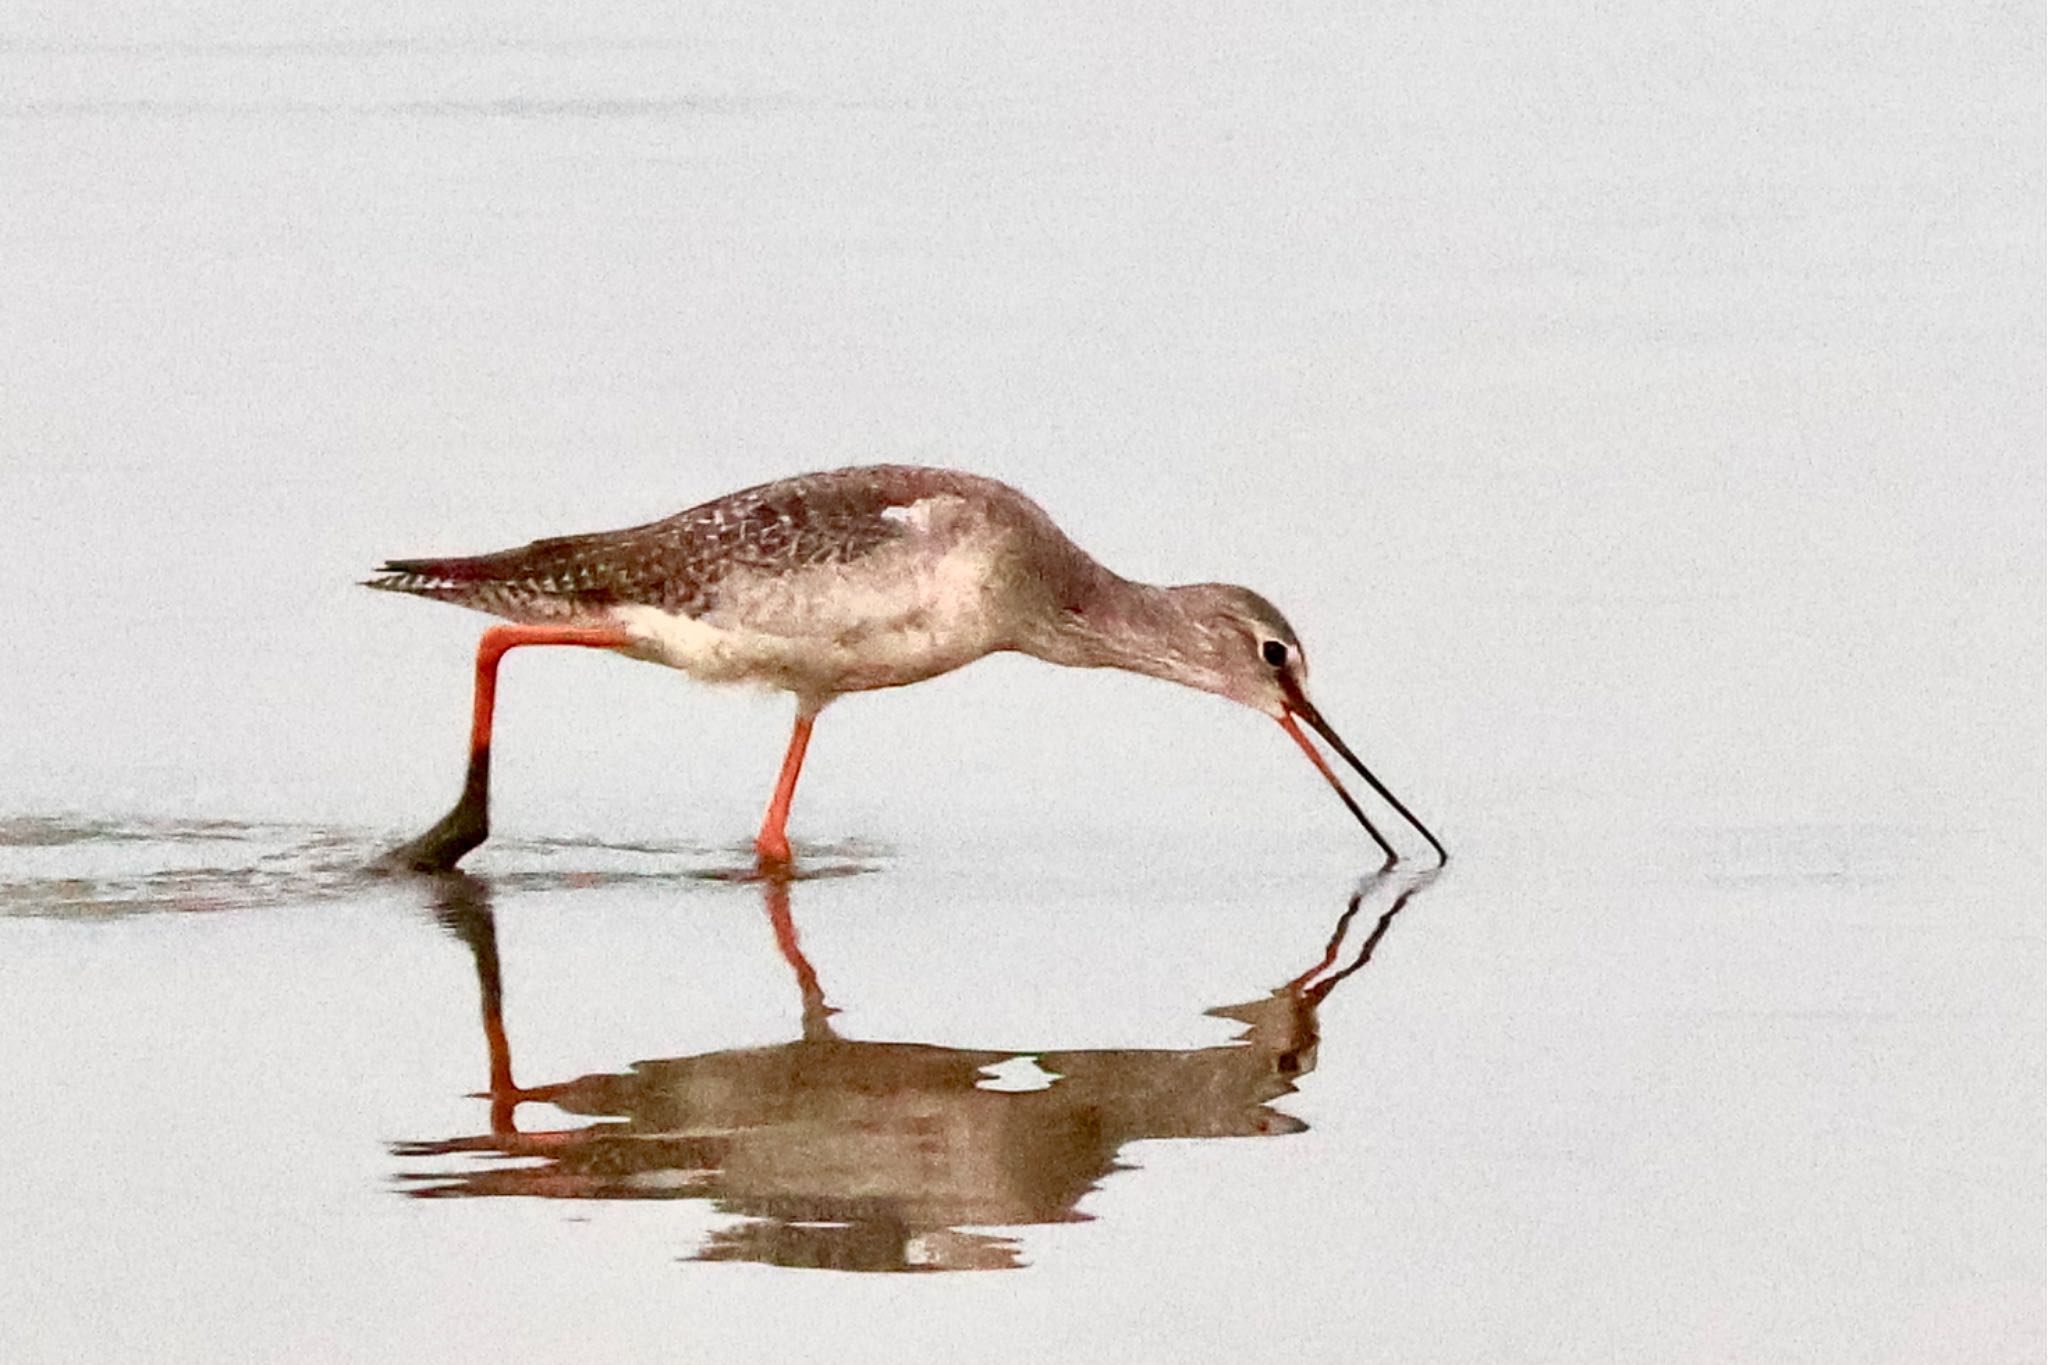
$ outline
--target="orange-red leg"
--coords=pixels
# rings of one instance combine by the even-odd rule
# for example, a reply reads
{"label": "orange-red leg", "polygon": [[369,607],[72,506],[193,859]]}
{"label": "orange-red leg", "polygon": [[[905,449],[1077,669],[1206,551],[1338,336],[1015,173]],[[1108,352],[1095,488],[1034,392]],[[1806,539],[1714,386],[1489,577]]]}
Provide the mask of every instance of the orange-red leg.
{"label": "orange-red leg", "polygon": [[775,790],[756,841],[757,854],[763,865],[786,866],[791,862],[791,852],[786,833],[786,824],[793,796],[813,726],[814,715],[800,712],[787,750]]}
{"label": "orange-red leg", "polygon": [[469,764],[462,793],[454,807],[432,829],[387,855],[386,863],[417,871],[445,872],[488,837],[488,796],[490,756],[498,665],[508,650],[526,645],[554,645],[612,649],[628,647],[634,642],[622,632],[606,628],[509,625],[490,628],[482,636],[477,653]]}

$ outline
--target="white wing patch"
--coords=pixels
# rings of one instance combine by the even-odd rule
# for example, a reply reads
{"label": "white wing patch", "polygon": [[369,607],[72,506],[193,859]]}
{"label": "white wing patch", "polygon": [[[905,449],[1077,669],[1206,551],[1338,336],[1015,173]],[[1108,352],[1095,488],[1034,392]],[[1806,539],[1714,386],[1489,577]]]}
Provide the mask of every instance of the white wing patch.
{"label": "white wing patch", "polygon": [[933,499],[923,499],[908,504],[894,505],[885,508],[879,513],[880,519],[918,531],[929,530],[932,523]]}

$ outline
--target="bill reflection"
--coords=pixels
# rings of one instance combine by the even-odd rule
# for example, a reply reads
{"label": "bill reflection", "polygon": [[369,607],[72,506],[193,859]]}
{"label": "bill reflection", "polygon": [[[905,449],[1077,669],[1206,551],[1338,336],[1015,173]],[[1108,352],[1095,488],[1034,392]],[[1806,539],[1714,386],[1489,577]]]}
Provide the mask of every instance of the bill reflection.
{"label": "bill reflection", "polygon": [[[1273,1107],[1315,1066],[1319,1007],[1333,989],[1365,966],[1395,917],[1429,878],[1381,876],[1366,880],[1348,901],[1316,965],[1261,998],[1208,1010],[1245,1026],[1235,1042],[1197,1049],[1099,1049],[1023,1053],[846,1039],[835,1033],[817,974],[799,944],[786,880],[761,883],[766,912],[801,995],[801,1037],[787,1043],[637,1062],[627,1070],[525,1088],[515,1084],[488,888],[466,876],[445,880],[436,915],[475,955],[490,1068],[490,1130],[474,1136],[393,1144],[398,1157],[429,1163],[400,1175],[407,1193],[418,1198],[521,1196],[565,1199],[704,1200],[741,1220],[714,1233],[692,1259],[867,1271],[1002,1269],[1021,1265],[1016,1241],[987,1229],[1083,1221],[1079,1200],[1119,1165],[1119,1149],[1140,1140],[1269,1136],[1302,1131],[1302,1121]],[[519,1107],[536,1101],[596,1122],[569,1129],[521,1129]]]}

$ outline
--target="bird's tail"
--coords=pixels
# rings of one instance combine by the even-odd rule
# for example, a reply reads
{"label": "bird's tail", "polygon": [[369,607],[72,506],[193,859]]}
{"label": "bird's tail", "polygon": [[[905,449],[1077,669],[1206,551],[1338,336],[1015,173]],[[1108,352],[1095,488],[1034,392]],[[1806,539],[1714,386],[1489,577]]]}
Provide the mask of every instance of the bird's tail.
{"label": "bird's tail", "polygon": [[391,560],[381,565],[375,576],[361,581],[364,587],[444,601],[525,623],[573,623],[591,620],[605,606],[604,594],[582,590],[536,562],[532,546],[525,549],[471,557]]}

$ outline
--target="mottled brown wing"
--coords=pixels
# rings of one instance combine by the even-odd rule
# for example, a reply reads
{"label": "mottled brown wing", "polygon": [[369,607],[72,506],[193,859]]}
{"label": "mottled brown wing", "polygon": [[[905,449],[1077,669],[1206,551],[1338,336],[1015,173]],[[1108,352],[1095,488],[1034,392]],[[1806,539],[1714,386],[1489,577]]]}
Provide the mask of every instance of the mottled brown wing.
{"label": "mottled brown wing", "polygon": [[444,600],[522,620],[570,621],[615,604],[644,604],[695,617],[715,604],[721,580],[736,571],[771,573],[857,559],[905,533],[902,524],[883,514],[947,488],[954,478],[944,471],[882,466],[809,475],[758,486],[699,505],[661,521],[618,531],[544,539],[520,548],[472,557],[388,560],[367,586]]}

